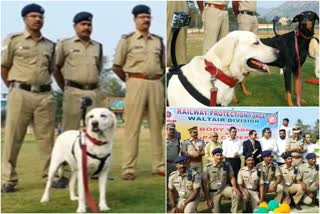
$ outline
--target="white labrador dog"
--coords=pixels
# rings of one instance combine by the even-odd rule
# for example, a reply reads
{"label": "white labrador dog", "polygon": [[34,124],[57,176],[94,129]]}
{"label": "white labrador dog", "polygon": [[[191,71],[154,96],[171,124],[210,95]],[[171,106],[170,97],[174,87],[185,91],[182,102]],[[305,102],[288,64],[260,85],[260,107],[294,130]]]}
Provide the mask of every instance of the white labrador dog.
{"label": "white labrador dog", "polygon": [[[107,204],[106,197],[107,178],[109,169],[110,169],[112,149],[112,140],[114,131],[116,124],[116,118],[113,112],[105,108],[94,108],[86,114],[86,131],[81,133],[81,144],[85,143],[87,147],[87,164],[89,174],[96,173],[99,177],[99,207],[100,211],[106,211],[110,209]],[[70,166],[72,172],[69,184],[70,198],[72,200],[78,200],[78,205],[77,212],[86,212],[85,190],[84,189],[82,170],[82,151],[80,147],[80,131],[75,130],[71,130],[63,133],[57,137],[52,153],[48,176],[48,180],[43,194],[41,199],[41,203],[49,201],[50,197],[50,190],[51,184],[57,170],[63,162],[67,162]],[[79,196],[76,196],[76,181],[78,181],[78,192]]]}
{"label": "white labrador dog", "polygon": [[[210,90],[212,87],[210,80],[211,74],[205,70],[205,59],[211,62],[226,75],[235,79],[241,82],[248,72],[253,71],[265,73],[269,73],[269,67],[265,64],[274,61],[277,57],[279,51],[263,44],[255,34],[247,31],[233,31],[219,41],[203,56],[196,56],[187,64],[181,68],[183,74],[196,90],[208,99],[210,99]],[[169,82],[167,91],[168,95],[168,101],[170,106],[199,107],[205,106],[189,94],[176,75],[173,75]],[[218,79],[213,84],[218,88],[217,99],[217,104],[224,106],[230,105],[234,92],[234,88],[227,85]]]}

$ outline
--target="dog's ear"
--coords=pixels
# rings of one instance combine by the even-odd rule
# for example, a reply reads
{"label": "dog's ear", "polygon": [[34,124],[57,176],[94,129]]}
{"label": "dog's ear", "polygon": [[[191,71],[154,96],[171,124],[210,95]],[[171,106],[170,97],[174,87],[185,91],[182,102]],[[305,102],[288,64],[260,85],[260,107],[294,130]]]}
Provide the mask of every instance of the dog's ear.
{"label": "dog's ear", "polygon": [[[230,65],[233,57],[235,48],[238,42],[238,40],[236,36],[229,34],[228,35],[224,37],[215,44],[209,51],[206,56],[207,59],[210,60],[210,55],[216,55],[222,62],[224,67]],[[211,51],[215,52],[213,53],[215,54],[210,54]]]}
{"label": "dog's ear", "polygon": [[297,15],[293,18],[292,23],[295,22],[300,22],[301,21],[303,17],[302,14],[298,14],[300,15]]}
{"label": "dog's ear", "polygon": [[317,20],[319,24],[319,16],[315,13],[314,12],[315,18],[315,23]]}

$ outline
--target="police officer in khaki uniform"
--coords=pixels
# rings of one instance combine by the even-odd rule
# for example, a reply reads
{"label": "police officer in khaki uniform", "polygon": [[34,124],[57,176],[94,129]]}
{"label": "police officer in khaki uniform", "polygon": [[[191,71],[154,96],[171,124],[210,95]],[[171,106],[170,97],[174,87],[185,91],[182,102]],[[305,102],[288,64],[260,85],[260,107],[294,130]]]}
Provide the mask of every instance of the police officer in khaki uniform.
{"label": "police officer in khaki uniform", "polygon": [[294,137],[290,138],[289,142],[286,146],[286,152],[290,152],[292,156],[293,160],[292,162],[292,166],[298,166],[301,164],[302,164],[303,159],[303,155],[307,150],[303,142],[301,131],[301,129],[299,128],[293,128],[293,136]]}
{"label": "police officer in khaki uniform", "polygon": [[51,75],[53,72],[53,65],[54,43],[46,38],[40,33],[44,22],[44,10],[40,5],[34,4],[29,4],[22,9],[21,14],[26,27],[24,32],[10,35],[3,43],[1,55],[1,73],[3,81],[9,89],[8,102],[3,152],[2,169],[2,184],[1,191],[3,193],[16,191],[15,187],[18,182],[18,177],[16,169],[18,155],[26,133],[28,125],[32,122],[34,135],[38,144],[39,142],[41,163],[44,164],[41,177],[46,178],[54,139],[55,115],[55,104],[53,95],[51,93]]}
{"label": "police officer in khaki uniform", "polygon": [[54,76],[61,89],[64,90],[63,111],[63,127],[64,131],[71,130],[76,130],[80,128],[81,112],[81,104],[80,99],[85,96],[91,98],[93,102],[92,108],[95,106],[97,93],[98,82],[100,73],[103,68],[103,58],[102,45],[90,38],[92,30],[92,21],[93,15],[88,12],[81,12],[76,14],[73,19],[76,35],[70,38],[64,39],[57,43],[55,55],[55,62],[57,69]]}
{"label": "police officer in khaki uniform", "polygon": [[258,21],[256,15],[256,3],[258,3],[254,0],[252,1],[232,1],[233,10],[235,15],[236,15],[238,24],[238,29],[242,31],[249,31],[254,33],[257,34],[258,30]]}
{"label": "police officer in khaki uniform", "polygon": [[191,138],[186,140],[182,143],[181,154],[184,156],[188,157],[190,160],[190,168],[195,170],[200,173],[201,173],[203,167],[202,162],[202,157],[204,156],[205,152],[204,150],[205,146],[205,142],[202,140],[198,138],[198,128],[199,127],[195,126],[188,130]]}
{"label": "police officer in khaki uniform", "polygon": [[[281,173],[279,167],[276,162],[272,161],[271,152],[270,150],[264,150],[266,151],[262,151],[261,156],[263,160],[263,161],[256,165],[256,167],[258,171],[258,176],[263,178],[264,186],[264,193],[272,193],[270,192],[275,192],[276,194],[275,199],[279,202],[281,201],[283,194],[283,187],[281,183],[282,182],[282,178]],[[264,198],[264,194],[260,197],[260,198],[262,202]]]}
{"label": "police officer in khaki uniform", "polygon": [[202,19],[204,27],[204,34],[203,53],[205,53],[218,41],[229,33],[229,20],[227,7],[228,3],[228,0],[217,0],[215,1],[197,1],[198,6],[202,15]]}
{"label": "police officer in khaki uniform", "polygon": [[175,133],[175,125],[171,123],[170,123],[168,124],[167,125],[167,137],[166,141],[167,153],[167,177],[174,171],[176,170],[175,159],[179,156],[180,150],[180,143],[178,139],[176,138]]}
{"label": "police officer in khaki uniform", "polygon": [[[189,8],[187,2],[188,1],[177,1],[167,0],[167,15],[166,28],[167,50],[166,48],[167,67],[172,66],[171,51],[172,30],[171,25],[172,19],[174,12],[184,12],[188,14],[189,12]],[[180,29],[179,34],[176,41],[176,59],[179,65],[180,64],[186,64],[187,62],[187,31],[188,27],[182,27],[184,28]]]}
{"label": "police officer in khaki uniform", "polygon": [[249,201],[251,202],[251,208],[252,208],[251,212],[253,212],[257,207],[258,203],[262,202],[261,198],[259,198],[259,192],[261,196],[262,194],[263,196],[263,191],[264,185],[263,180],[261,176],[259,178],[257,169],[255,167],[255,160],[253,156],[249,155],[245,157],[245,160],[246,166],[240,169],[238,176],[238,182],[239,188],[242,194],[243,204],[243,211],[248,211],[246,206]]}
{"label": "police officer in khaki uniform", "polygon": [[113,71],[124,81],[126,81],[125,116],[126,142],[124,145],[123,154],[122,179],[127,180],[132,180],[136,178],[135,171],[137,162],[139,135],[141,124],[145,110],[147,110],[150,127],[152,150],[152,173],[163,176],[165,175],[164,169],[163,148],[162,136],[161,132],[164,108],[164,90],[163,85],[160,79],[164,73],[164,52],[162,38],[149,32],[151,21],[150,8],[145,5],[137,5],[132,10],[136,27],[136,31],[132,33],[123,36],[117,46],[114,60]]}
{"label": "police officer in khaki uniform", "polygon": [[[172,213],[195,213],[198,205],[200,201],[200,197],[199,197],[201,185],[201,177],[199,173],[189,168],[188,158],[184,156],[179,156],[175,161],[177,170],[171,173],[169,177],[168,188],[169,192],[168,197],[169,195],[169,200],[172,207]],[[176,190],[179,196],[178,200],[176,200],[174,190]]]}
{"label": "police officer in khaki uniform", "polygon": [[[237,17],[238,29],[238,30],[245,31],[249,31],[254,33],[257,34],[258,30],[258,21],[256,15],[256,0],[251,0],[249,1],[232,1],[233,10],[236,17]],[[241,82],[242,91],[246,96],[250,96],[253,94],[246,88],[245,84],[246,78]]]}
{"label": "police officer in khaki uniform", "polygon": [[299,210],[303,210],[302,209],[299,203],[303,197],[304,193],[302,186],[302,185],[297,183],[298,168],[297,166],[293,167],[292,164],[292,158],[291,153],[284,153],[280,156],[285,160],[285,164],[279,167],[283,177],[283,181],[284,191],[286,196],[284,200],[287,204],[290,204],[291,200],[290,199],[290,195],[294,195],[293,196],[294,203],[292,205],[292,206]]}
{"label": "police officer in khaki uniform", "polygon": [[318,190],[319,192],[319,165],[316,165],[316,154],[314,153],[308,153],[306,156],[307,162],[299,166],[297,179],[299,184],[301,184],[306,197],[304,197],[303,202],[306,204],[311,204],[312,202],[313,197],[316,195],[317,200],[315,200],[316,205],[320,206],[319,205],[319,196],[317,192]]}
{"label": "police officer in khaki uniform", "polygon": [[[234,177],[234,173],[231,166],[228,162],[223,161],[223,157],[222,153],[223,151],[221,148],[217,148],[212,151],[212,153],[214,160],[213,162],[209,163],[203,168],[202,177],[202,187],[206,197],[208,207],[211,208],[213,213],[220,213],[220,201],[222,196],[227,198],[231,198],[232,201],[231,210],[232,213],[237,213],[239,197],[239,191],[236,186],[236,178]],[[228,186],[227,183],[229,179],[232,187]]]}
{"label": "police officer in khaki uniform", "polygon": [[[60,88],[64,91],[63,104],[63,125],[62,127],[64,131],[71,130],[78,130],[80,127],[80,122],[82,114],[81,105],[81,97],[90,97],[93,103],[88,109],[89,110],[95,107],[97,102],[97,92],[99,76],[103,68],[103,57],[102,44],[95,41],[90,38],[92,31],[92,21],[93,15],[88,12],[79,12],[73,17],[74,28],[76,35],[72,37],[60,40],[56,45],[55,58],[56,72],[53,74]],[[69,170],[64,169],[63,176],[58,181],[57,185],[52,186],[56,188],[65,188],[68,183],[68,176],[66,172]]]}

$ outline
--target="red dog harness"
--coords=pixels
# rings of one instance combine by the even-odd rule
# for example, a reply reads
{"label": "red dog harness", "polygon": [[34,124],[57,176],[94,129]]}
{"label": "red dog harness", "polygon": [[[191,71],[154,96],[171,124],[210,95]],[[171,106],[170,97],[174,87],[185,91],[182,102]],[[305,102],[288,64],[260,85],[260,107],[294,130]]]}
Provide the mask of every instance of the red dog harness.
{"label": "red dog harness", "polygon": [[208,71],[211,75],[210,82],[211,80],[212,87],[210,91],[210,106],[216,106],[217,97],[218,89],[214,84],[214,81],[218,79],[227,85],[232,88],[235,87],[238,82],[239,81],[235,79],[226,75],[211,62],[205,59],[204,61],[206,66],[205,65],[205,70]]}

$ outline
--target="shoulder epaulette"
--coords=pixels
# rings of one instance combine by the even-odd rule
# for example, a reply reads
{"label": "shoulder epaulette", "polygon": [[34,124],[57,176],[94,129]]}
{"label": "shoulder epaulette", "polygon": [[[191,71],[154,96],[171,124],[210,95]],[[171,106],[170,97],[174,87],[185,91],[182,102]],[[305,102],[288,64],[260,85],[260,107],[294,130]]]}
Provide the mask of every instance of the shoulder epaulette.
{"label": "shoulder epaulette", "polygon": [[207,167],[213,164],[212,162],[208,163],[207,162],[206,167]]}
{"label": "shoulder epaulette", "polygon": [[174,171],[170,173],[170,176],[176,174],[177,172],[178,171]]}
{"label": "shoulder epaulette", "polygon": [[124,34],[120,37],[123,39],[127,39],[133,35],[134,33],[135,32],[130,32],[132,33]]}
{"label": "shoulder epaulette", "polygon": [[155,34],[151,34],[151,35],[160,39],[161,40],[162,40],[164,39],[160,36]]}
{"label": "shoulder epaulette", "polygon": [[17,36],[23,35],[25,33],[21,32],[16,32],[18,33],[12,33],[8,35],[6,39],[11,39]]}

